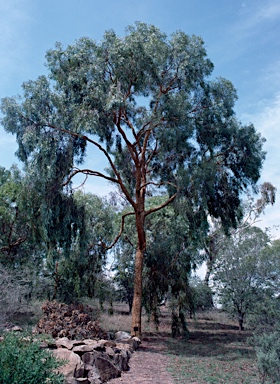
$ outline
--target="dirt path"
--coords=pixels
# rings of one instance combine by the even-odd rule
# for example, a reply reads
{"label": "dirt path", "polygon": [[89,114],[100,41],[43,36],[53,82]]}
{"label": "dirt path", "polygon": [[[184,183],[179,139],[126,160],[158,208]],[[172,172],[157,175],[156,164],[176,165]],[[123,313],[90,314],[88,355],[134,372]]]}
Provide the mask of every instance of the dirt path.
{"label": "dirt path", "polygon": [[166,354],[167,347],[161,342],[157,340],[143,340],[141,345],[138,351],[134,352],[130,360],[130,370],[127,372],[123,372],[121,377],[116,379],[111,380],[107,383],[114,384],[175,384],[169,372],[167,372],[168,358]]}

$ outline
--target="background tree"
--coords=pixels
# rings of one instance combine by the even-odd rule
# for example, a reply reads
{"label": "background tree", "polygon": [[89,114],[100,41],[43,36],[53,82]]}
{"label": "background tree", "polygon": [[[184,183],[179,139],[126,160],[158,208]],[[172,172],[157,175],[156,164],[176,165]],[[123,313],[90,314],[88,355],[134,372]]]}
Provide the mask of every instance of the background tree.
{"label": "background tree", "polygon": [[233,236],[224,240],[223,246],[220,249],[216,260],[215,271],[213,279],[217,292],[219,301],[222,305],[222,308],[235,317],[238,321],[240,330],[244,329],[243,323],[246,316],[254,311],[258,302],[263,300],[266,296],[270,297],[274,293],[269,289],[268,280],[269,276],[267,274],[263,275],[264,267],[270,261],[261,255],[269,241],[268,235],[260,229],[256,227],[250,227],[250,228],[239,231]]}
{"label": "background tree", "polygon": [[[0,321],[4,321],[12,316],[17,312],[26,307],[35,293],[38,284],[40,271],[42,267],[43,255],[43,245],[36,243],[33,238],[30,217],[30,211],[26,209],[25,202],[27,193],[24,180],[24,175],[15,165],[9,170],[0,167],[0,278],[1,282],[0,297]],[[38,229],[40,224],[38,223]]]}
{"label": "background tree", "polygon": [[[163,208],[179,197],[183,197],[186,205],[186,211],[200,217],[199,221],[205,221],[208,214],[220,219],[226,229],[237,224],[240,192],[257,182],[264,157],[262,150],[262,140],[252,125],[244,126],[236,119],[233,108],[236,98],[236,92],[231,83],[224,79],[208,80],[214,66],[207,57],[201,38],[180,32],[173,33],[169,38],[154,26],[138,23],[134,26],[128,27],[126,37],[120,38],[112,31],[107,31],[100,43],[84,37],[64,50],[60,44],[47,53],[47,63],[50,73],[49,79],[43,76],[23,84],[23,99],[6,98],[2,100],[3,124],[7,131],[16,134],[19,145],[18,156],[27,164],[31,164],[44,182],[49,177],[53,182],[53,188],[66,184],[78,173],[100,177],[113,183],[121,192],[131,209],[122,219],[122,228],[127,216],[134,215],[137,235],[137,248],[135,256],[135,275],[132,317],[132,334],[141,334],[142,276],[144,256],[146,245],[145,220],[151,214]],[[108,161],[109,172],[80,167],[88,144]],[[147,192],[157,194],[166,193],[167,199],[157,207],[146,209],[145,204]]]}
{"label": "background tree", "polygon": [[[271,183],[265,182],[259,187],[260,198],[256,200],[253,198],[252,194],[248,193],[246,199],[243,200],[240,208],[242,213],[242,217],[238,223],[236,228],[231,228],[228,234],[234,236],[238,232],[255,225],[259,221],[261,214],[263,214],[267,205],[275,203],[276,189]],[[211,225],[209,229],[209,233],[205,240],[204,247],[206,262],[206,271],[204,281],[207,286],[209,286],[209,282],[215,263],[216,258],[223,243],[225,238],[223,229],[219,220],[212,220]]]}
{"label": "background tree", "polygon": [[118,296],[119,300],[123,301],[127,303],[129,307],[129,314],[131,314],[132,309],[134,288],[133,284],[134,280],[134,265],[132,255],[134,248],[124,242],[123,247],[121,247],[122,239],[120,239],[115,255],[116,258],[113,269],[115,274],[114,277],[114,282],[116,283],[117,287]]}
{"label": "background tree", "polygon": [[98,292],[101,292],[100,284],[102,283],[102,271],[106,263],[106,251],[105,247],[101,247],[100,243],[104,244],[112,242],[114,217],[115,213],[113,208],[107,199],[99,197],[90,193],[83,193],[77,190],[73,197],[79,213],[83,220],[76,230],[76,233],[72,240],[71,248],[67,254],[61,250],[58,258],[50,256],[47,261],[48,272],[51,276],[57,286],[56,288],[57,298],[65,302],[72,302],[83,296],[91,298],[98,296]]}
{"label": "background tree", "polygon": [[4,256],[2,262],[12,262],[21,245],[25,242],[30,234],[30,228],[26,216],[27,212],[24,212],[24,208],[22,207],[23,191],[23,177],[19,169],[14,165],[9,171],[0,166],[0,244],[0,253]]}

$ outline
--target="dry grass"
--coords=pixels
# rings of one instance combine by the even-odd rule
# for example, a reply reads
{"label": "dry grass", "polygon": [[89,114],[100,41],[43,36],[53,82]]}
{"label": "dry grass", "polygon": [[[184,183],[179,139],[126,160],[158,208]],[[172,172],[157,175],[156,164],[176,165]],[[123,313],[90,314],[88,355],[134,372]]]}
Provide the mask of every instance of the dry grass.
{"label": "dry grass", "polygon": [[229,319],[225,313],[217,310],[206,313],[201,313],[193,320],[189,320],[189,324],[190,336],[189,340],[169,338],[166,342],[169,352],[169,369],[173,376],[176,384],[187,383],[193,384],[197,383],[201,384],[210,383],[221,384],[260,383],[259,376],[256,366],[256,361],[255,354],[250,342],[251,337],[251,333],[247,331],[240,332],[237,325]]}
{"label": "dry grass", "polygon": [[[251,333],[247,331],[239,332],[236,324],[228,318],[226,314],[218,310],[198,313],[195,319],[188,319],[188,325],[190,332],[190,336],[189,340],[182,338],[173,339],[171,336],[171,321],[169,309],[164,307],[162,309],[161,323],[157,332],[153,325],[147,322],[147,316],[143,316],[143,339],[160,342],[164,343],[167,347],[169,364],[167,368],[171,373],[176,384],[203,384],[207,383],[224,384],[255,384],[260,383],[259,376],[256,366],[255,354],[250,344]],[[113,331],[122,330],[129,332],[130,328],[131,317],[125,314],[126,306],[120,305],[114,306],[114,315],[110,316],[106,314],[102,314],[100,320],[100,324],[104,329]]]}
{"label": "dry grass", "polygon": [[[109,332],[115,332],[121,330],[130,333],[131,327],[131,316],[128,312],[128,306],[122,303],[115,303],[113,309],[113,313],[111,316],[109,313],[110,308],[106,308],[100,313],[98,321],[101,328]],[[156,331],[154,324],[148,321],[148,316],[145,314],[143,314],[142,319],[142,331],[144,334]]]}

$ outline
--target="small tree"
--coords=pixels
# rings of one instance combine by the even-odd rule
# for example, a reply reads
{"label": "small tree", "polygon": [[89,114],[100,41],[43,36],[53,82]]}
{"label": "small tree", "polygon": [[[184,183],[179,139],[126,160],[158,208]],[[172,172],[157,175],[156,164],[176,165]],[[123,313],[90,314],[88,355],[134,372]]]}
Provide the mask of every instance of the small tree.
{"label": "small tree", "polygon": [[267,281],[262,274],[263,264],[266,260],[262,259],[262,253],[269,241],[267,234],[257,227],[253,227],[237,232],[234,236],[224,239],[224,243],[219,252],[215,265],[215,271],[213,280],[219,296],[219,300],[225,310],[236,318],[237,318],[240,330],[244,330],[244,320],[247,314],[254,310],[256,303],[264,297],[267,291]]}
{"label": "small tree", "polygon": [[[250,227],[254,226],[259,219],[261,214],[263,214],[267,205],[275,203],[276,189],[271,183],[267,182],[261,184],[259,189],[260,197],[256,201],[249,192],[246,199],[242,203],[241,210],[242,208],[242,218],[238,223],[236,228],[230,228],[229,234],[234,236],[238,232]],[[210,279],[217,256],[219,252],[219,249],[223,247],[224,237],[224,232],[220,220],[212,220],[211,226],[209,230],[209,233],[204,242],[204,247],[206,266],[206,271],[204,281],[208,287]]]}

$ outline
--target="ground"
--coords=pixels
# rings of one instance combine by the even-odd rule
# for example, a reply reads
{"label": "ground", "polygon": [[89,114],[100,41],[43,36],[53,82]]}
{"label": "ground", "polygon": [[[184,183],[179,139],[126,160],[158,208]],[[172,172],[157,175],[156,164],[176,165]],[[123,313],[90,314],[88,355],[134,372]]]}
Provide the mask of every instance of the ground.
{"label": "ground", "polygon": [[161,340],[149,339],[144,339],[140,348],[136,353],[134,353],[130,361],[130,371],[123,373],[121,378],[110,380],[109,383],[116,384],[174,384],[174,381],[171,375],[167,370],[168,364],[167,348]]}
{"label": "ground", "polygon": [[217,384],[231,384],[260,383],[254,352],[250,342],[252,335],[250,331],[239,332],[237,325],[228,319],[224,313],[217,311],[198,314],[196,319],[192,319],[188,321],[190,336],[188,340],[181,337],[175,339],[171,338],[170,317],[166,307],[161,318],[161,324],[157,332],[149,330],[149,326],[145,324],[140,350],[133,354],[130,363],[130,371],[122,373],[122,377],[108,382],[114,384],[204,384],[208,383]]}

